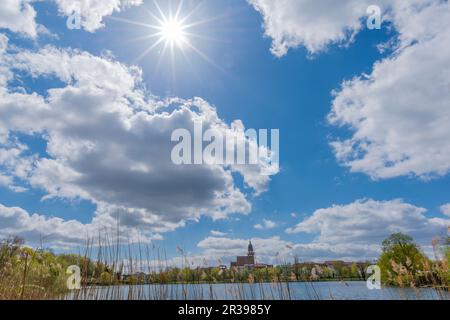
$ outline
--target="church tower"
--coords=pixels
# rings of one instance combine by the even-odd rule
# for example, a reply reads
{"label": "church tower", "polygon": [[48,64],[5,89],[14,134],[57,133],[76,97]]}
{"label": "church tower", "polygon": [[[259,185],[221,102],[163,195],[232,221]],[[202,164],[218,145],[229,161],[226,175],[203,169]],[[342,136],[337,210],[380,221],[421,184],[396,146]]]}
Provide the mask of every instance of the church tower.
{"label": "church tower", "polygon": [[248,250],[248,254],[246,254],[250,257],[254,257],[255,253],[254,252],[253,246],[251,242],[252,241],[249,241]]}

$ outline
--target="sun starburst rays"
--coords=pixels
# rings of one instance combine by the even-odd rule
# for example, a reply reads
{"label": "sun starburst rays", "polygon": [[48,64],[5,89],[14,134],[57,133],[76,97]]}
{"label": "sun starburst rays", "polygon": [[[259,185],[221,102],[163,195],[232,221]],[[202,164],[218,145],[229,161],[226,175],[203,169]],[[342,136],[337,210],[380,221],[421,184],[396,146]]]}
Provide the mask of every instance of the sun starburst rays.
{"label": "sun starburst rays", "polygon": [[154,32],[139,39],[156,39],[146,50],[137,57],[137,63],[154,50],[162,47],[161,54],[162,55],[166,54],[168,48],[170,49],[171,61],[173,62],[175,53],[175,49],[180,49],[182,52],[186,46],[190,48],[194,45],[189,43],[189,38],[196,33],[188,32],[188,30],[197,24],[195,23],[187,24],[187,20],[191,17],[193,11],[188,13],[185,17],[181,17],[182,11],[183,1],[180,1],[174,14],[170,4],[169,13],[165,13],[157,1],[155,0],[154,3],[157,13],[155,14],[147,8],[146,11],[156,24],[148,24],[136,23],[139,25],[143,25],[155,31]]}
{"label": "sun starburst rays", "polygon": [[157,29],[161,30],[156,34],[165,41],[172,46],[176,45],[180,47],[187,41],[187,34],[185,31],[187,27],[185,26],[179,21],[175,18],[169,18],[167,21],[163,21],[162,25]]}
{"label": "sun starburst rays", "polygon": [[119,17],[110,17],[111,19],[152,30],[150,32],[137,38],[130,39],[127,41],[150,41],[150,44],[134,59],[133,63],[139,63],[153,52],[158,51],[158,57],[156,67],[157,71],[162,63],[166,58],[172,69],[172,77],[175,82],[175,70],[178,66],[176,56],[179,54],[188,63],[183,66],[187,67],[192,66],[189,53],[193,53],[205,61],[221,71],[224,72],[223,68],[216,63],[205,53],[195,45],[196,40],[207,40],[220,41],[218,40],[198,33],[200,27],[204,25],[220,19],[220,17],[210,18],[195,20],[194,17],[199,13],[200,2],[190,10],[184,13],[183,0],[179,0],[175,10],[172,7],[172,0],[168,1],[169,6],[163,9],[160,5],[157,0],[153,0],[153,9],[142,7],[152,22],[149,23],[134,21]]}

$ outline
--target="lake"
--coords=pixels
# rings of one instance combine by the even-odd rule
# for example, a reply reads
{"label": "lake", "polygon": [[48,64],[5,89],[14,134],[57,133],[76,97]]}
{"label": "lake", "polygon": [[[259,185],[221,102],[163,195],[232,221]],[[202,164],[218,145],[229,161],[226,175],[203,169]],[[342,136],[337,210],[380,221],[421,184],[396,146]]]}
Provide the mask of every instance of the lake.
{"label": "lake", "polygon": [[364,282],[356,282],[324,282],[300,283],[228,284],[150,285],[102,287],[94,287],[72,292],[64,298],[71,300],[196,300],[436,300],[450,300],[450,293],[432,289],[394,288],[384,288],[380,290],[369,290]]}

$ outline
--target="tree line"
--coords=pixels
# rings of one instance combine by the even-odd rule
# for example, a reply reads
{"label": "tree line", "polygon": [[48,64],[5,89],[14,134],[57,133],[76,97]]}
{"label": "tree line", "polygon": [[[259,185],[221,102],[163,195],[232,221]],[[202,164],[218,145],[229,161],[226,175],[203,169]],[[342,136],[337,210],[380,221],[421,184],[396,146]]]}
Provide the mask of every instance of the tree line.
{"label": "tree line", "polygon": [[[48,299],[67,292],[67,267],[74,265],[79,266],[81,271],[82,286],[101,285],[99,286],[116,285],[186,283],[248,283],[306,281],[341,281],[366,280],[368,276],[366,272],[368,266],[375,262],[353,262],[333,261],[322,263],[301,262],[297,259],[291,263],[285,263],[273,267],[249,269],[227,269],[218,267],[206,268],[174,268],[167,267],[157,271],[134,273],[126,275],[122,264],[118,262],[109,263],[93,260],[88,257],[74,254],[56,254],[47,249],[34,249],[27,247],[21,238],[15,237],[0,241],[0,299]],[[410,236],[397,232],[383,241],[381,254],[376,263],[381,268],[381,280],[384,285],[404,287],[422,287],[426,286],[444,288],[448,291],[450,280],[450,237],[444,236],[433,240],[433,259],[429,258]]]}

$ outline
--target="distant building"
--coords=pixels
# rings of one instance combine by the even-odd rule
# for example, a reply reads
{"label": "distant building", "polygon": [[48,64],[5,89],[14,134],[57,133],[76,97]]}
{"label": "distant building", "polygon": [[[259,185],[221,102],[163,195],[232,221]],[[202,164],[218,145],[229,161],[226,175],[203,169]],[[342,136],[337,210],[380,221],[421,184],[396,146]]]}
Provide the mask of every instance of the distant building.
{"label": "distant building", "polygon": [[266,268],[271,267],[273,266],[262,264],[257,264],[255,260],[255,252],[252,244],[250,240],[248,247],[247,254],[246,256],[237,256],[236,261],[231,263],[230,265],[231,269],[236,269],[240,270],[245,269]]}
{"label": "distant building", "polygon": [[237,256],[237,258],[235,262],[231,262],[231,268],[252,268],[255,264],[255,253],[252,244],[250,240],[248,247],[247,255],[245,256]]}

